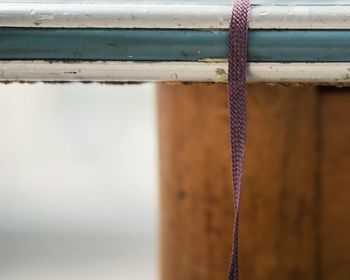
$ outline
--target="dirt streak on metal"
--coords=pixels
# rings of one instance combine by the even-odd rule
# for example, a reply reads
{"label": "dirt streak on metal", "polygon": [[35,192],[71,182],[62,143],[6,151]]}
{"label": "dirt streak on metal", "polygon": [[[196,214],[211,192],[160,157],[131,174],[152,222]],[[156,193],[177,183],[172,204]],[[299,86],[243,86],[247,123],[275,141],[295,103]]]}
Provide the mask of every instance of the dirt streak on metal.
{"label": "dirt streak on metal", "polygon": [[[50,84],[68,84],[72,83],[93,84],[97,84],[118,85],[136,85],[140,84],[149,83],[148,81],[141,82],[137,81],[117,82],[119,81],[37,81],[15,80],[16,81],[8,80],[0,80],[0,84],[4,84],[4,85],[17,83],[20,84],[26,84],[30,85],[39,83]],[[280,86],[293,87],[298,86],[296,87],[309,86],[330,86],[339,88],[350,87],[350,82],[344,83],[334,82],[336,83],[323,82],[319,82],[315,83],[311,82],[307,82],[303,83],[299,82],[248,82],[248,84],[253,84],[275,86]],[[189,86],[194,84],[209,85],[219,83],[226,83],[226,81],[221,81],[195,82],[167,81],[160,81],[151,83],[165,83],[171,85],[180,85]]]}

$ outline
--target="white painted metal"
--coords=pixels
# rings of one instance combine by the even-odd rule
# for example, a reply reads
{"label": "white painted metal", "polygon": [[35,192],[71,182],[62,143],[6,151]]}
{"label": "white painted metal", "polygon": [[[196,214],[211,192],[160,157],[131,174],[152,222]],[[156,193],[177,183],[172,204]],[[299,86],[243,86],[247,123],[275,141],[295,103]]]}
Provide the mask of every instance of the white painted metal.
{"label": "white painted metal", "polygon": [[350,6],[257,6],[252,9],[252,14],[250,27],[257,29],[350,29]]}
{"label": "white painted metal", "polygon": [[299,83],[322,84],[331,84],[340,86],[346,84],[350,85],[350,63],[252,63],[249,67],[249,71],[248,78],[249,82],[283,83]]}
{"label": "white painted metal", "polygon": [[[102,61],[92,62],[58,62],[36,61],[0,61],[0,81],[78,81],[125,82],[134,81],[138,82],[149,81],[179,81],[184,82],[188,81],[207,82],[226,82],[227,76],[227,62],[169,62],[152,63],[140,62],[106,62]],[[327,83],[332,84],[350,84],[350,63],[250,63],[249,66],[248,82],[285,83],[308,83],[323,84]]]}
{"label": "white painted metal", "polygon": [[[148,28],[155,29],[160,28],[183,29],[228,29],[231,5],[203,4],[155,4],[151,5],[141,4],[98,4],[68,3],[54,4],[32,3],[0,3],[0,27],[35,27],[80,28]],[[252,9],[250,28],[259,29],[350,29],[350,5],[338,5],[330,6],[324,5],[302,6],[254,5]]]}

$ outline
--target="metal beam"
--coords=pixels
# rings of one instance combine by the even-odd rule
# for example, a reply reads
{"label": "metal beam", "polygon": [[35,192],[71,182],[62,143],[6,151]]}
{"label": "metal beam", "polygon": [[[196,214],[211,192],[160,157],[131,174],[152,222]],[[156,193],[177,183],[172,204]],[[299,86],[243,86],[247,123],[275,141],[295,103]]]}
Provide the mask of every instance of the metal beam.
{"label": "metal beam", "polygon": [[[171,0],[105,0],[97,2],[93,0],[46,0],[0,0],[0,81],[7,81],[159,81],[185,81],[222,82],[226,81],[227,71],[226,56],[227,32],[231,10],[231,0],[218,0],[214,2],[207,0],[180,0],[175,2]],[[253,0],[249,38],[249,82],[317,83],[348,84],[350,64],[350,3],[345,0]]]}
{"label": "metal beam", "polygon": [[[132,81],[139,82],[149,81],[200,82],[226,82],[227,78],[227,63],[223,62],[219,63],[191,62],[131,62],[109,61],[81,62],[23,61],[0,61],[0,81],[6,82],[13,81],[85,81],[108,82],[128,82]],[[350,85],[350,63],[249,63],[248,81],[254,83],[258,82],[271,83],[304,83],[327,84]]]}
{"label": "metal beam", "polygon": [[[0,27],[69,28],[145,28],[156,29],[160,28],[173,29],[228,29],[231,10],[231,1],[193,1],[179,2],[158,1],[129,3],[124,1],[105,2],[101,4],[93,3],[77,3],[73,1],[64,1],[60,3],[21,3],[0,3]],[[328,1],[328,3],[317,1],[253,1],[250,29],[350,29],[350,4],[343,1]],[[301,2],[307,3],[302,6]],[[293,2],[298,3],[292,6]]]}

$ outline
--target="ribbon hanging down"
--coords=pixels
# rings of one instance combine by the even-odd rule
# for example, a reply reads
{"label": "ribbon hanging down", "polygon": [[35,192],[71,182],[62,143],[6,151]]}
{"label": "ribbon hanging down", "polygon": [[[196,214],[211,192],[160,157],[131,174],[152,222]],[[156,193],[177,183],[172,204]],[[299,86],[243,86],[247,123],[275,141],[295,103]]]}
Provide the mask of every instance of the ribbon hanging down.
{"label": "ribbon hanging down", "polygon": [[230,129],[231,160],[232,168],[232,179],[234,198],[234,220],[233,239],[232,252],[228,280],[238,280],[239,276],[238,269],[238,247],[239,225],[239,210],[242,185],[243,169],[245,153],[247,113],[247,87],[246,83],[247,71],[248,21],[249,23],[250,0],[234,0],[228,38],[228,82],[227,86],[228,90],[228,94]]}

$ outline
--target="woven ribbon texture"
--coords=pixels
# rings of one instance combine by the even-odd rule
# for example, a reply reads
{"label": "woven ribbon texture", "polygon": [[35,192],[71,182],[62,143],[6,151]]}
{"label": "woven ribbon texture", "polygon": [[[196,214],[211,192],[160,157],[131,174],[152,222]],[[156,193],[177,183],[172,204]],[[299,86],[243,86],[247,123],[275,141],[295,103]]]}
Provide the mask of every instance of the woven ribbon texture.
{"label": "woven ribbon texture", "polygon": [[247,88],[246,84],[247,66],[248,25],[250,6],[250,0],[234,0],[228,38],[228,97],[230,120],[230,134],[232,174],[234,201],[234,219],[233,240],[231,260],[228,280],[239,280],[238,265],[238,246],[239,224],[239,211],[241,192],[245,151],[247,112]]}

